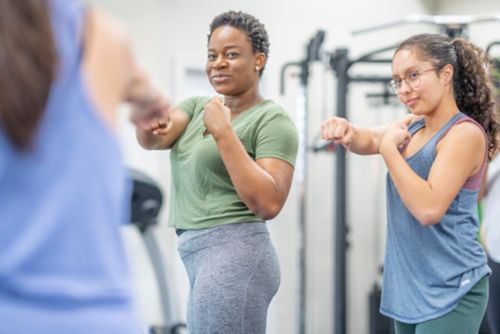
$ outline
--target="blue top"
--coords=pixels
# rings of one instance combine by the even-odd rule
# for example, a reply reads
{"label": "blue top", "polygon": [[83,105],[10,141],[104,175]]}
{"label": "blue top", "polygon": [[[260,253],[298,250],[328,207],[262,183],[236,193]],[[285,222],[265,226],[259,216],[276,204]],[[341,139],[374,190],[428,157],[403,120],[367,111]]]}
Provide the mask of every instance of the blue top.
{"label": "blue top", "polygon": [[130,189],[117,140],[104,124],[89,100],[81,72],[82,36],[84,9],[78,2],[70,0],[50,0],[51,16],[59,58],[58,76],[52,86],[48,102],[32,150],[25,152],[17,151],[7,139],[4,131],[0,129],[0,333],[31,334],[46,334],[65,333],[80,334],[141,333],[131,298],[129,278],[120,232],[120,224],[128,222]]}
{"label": "blue top", "polygon": [[[478,221],[476,206],[479,187],[476,185],[471,190],[467,183],[461,189],[439,223],[431,226],[424,226],[415,219],[405,206],[398,193],[389,175],[387,181],[387,207],[388,225],[381,306],[380,312],[404,323],[418,323],[439,317],[453,310],[465,294],[483,277],[491,272],[487,265],[485,254],[477,239]],[[410,167],[423,179],[427,179],[436,155],[436,145],[452,126],[460,122],[473,120],[459,112],[445,125],[416,153],[406,159]],[[410,125],[409,130],[412,135],[425,126],[423,119]],[[472,178],[476,179],[482,175],[484,168]]]}

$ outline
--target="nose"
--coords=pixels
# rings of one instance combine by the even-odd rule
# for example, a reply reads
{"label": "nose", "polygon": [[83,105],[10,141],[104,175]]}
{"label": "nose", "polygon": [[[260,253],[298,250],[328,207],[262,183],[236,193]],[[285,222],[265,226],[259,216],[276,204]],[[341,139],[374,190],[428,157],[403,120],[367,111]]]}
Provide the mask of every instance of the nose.
{"label": "nose", "polygon": [[227,62],[226,61],[222,55],[219,55],[212,63],[212,67],[215,69],[223,68],[223,67],[227,66]]}
{"label": "nose", "polygon": [[401,95],[405,94],[406,93],[411,92],[412,88],[410,86],[406,81],[407,80],[401,80],[401,82],[398,90],[398,94]]}

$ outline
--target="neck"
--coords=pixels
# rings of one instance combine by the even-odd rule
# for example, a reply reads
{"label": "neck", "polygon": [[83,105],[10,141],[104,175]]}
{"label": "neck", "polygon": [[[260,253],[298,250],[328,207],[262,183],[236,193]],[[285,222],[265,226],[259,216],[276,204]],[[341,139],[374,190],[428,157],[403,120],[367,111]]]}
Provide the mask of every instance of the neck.
{"label": "neck", "polygon": [[434,132],[438,131],[455,115],[459,112],[458,107],[454,98],[448,98],[438,105],[436,109],[425,116],[425,124],[427,131]]}
{"label": "neck", "polygon": [[251,89],[239,95],[233,96],[224,96],[224,102],[226,106],[230,109],[232,114],[238,114],[254,106],[263,100],[263,99],[258,90],[259,89]]}

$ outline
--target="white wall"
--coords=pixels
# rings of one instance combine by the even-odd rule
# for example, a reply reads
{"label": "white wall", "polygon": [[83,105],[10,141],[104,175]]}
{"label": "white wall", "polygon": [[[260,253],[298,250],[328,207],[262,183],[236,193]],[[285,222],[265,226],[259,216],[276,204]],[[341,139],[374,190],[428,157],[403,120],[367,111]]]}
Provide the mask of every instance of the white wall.
{"label": "white wall", "polygon": [[[186,91],[186,87],[179,87],[176,75],[179,64],[197,62],[203,67],[208,26],[213,16],[230,9],[246,11],[258,17],[267,27],[271,41],[270,59],[264,77],[265,95],[283,105],[293,116],[298,83],[290,74],[287,78],[287,94],[283,97],[279,95],[279,71],[284,63],[302,59],[305,44],[319,27],[327,31],[326,50],[331,51],[339,47],[348,47],[353,58],[377,48],[391,45],[412,34],[425,31],[433,31],[432,27],[419,25],[399,27],[354,37],[350,32],[355,29],[397,20],[403,16],[415,13],[428,14],[428,6],[418,0],[343,1],[342,6],[336,1],[313,0],[297,2],[279,0],[272,1],[188,0],[144,0],[140,1],[92,0],[97,6],[105,8],[123,21],[128,28],[140,61],[153,76],[171,95],[174,101]],[[375,157],[359,157],[349,154],[348,159],[348,222],[349,226],[348,285],[348,334],[368,333],[368,294],[378,275],[378,268],[383,258],[385,218],[384,195],[384,168],[380,159]],[[307,334],[333,333],[333,289],[333,210],[335,199],[333,186],[334,156],[323,153],[309,156],[309,182],[307,194]],[[267,331],[272,334],[297,333],[298,249],[298,193],[295,186],[281,215],[269,225],[281,263],[282,283],[279,291],[271,306]],[[127,163],[146,172],[160,182],[168,193],[169,175],[168,152],[145,152],[136,144],[132,129],[124,115],[121,136]],[[317,132],[321,119],[334,113],[334,97],[335,81],[331,71],[325,72],[324,65],[313,66],[309,92],[310,96],[309,130],[311,142]],[[365,93],[381,91],[383,87],[365,84],[350,86],[349,115],[353,122],[365,125],[379,124],[401,114],[403,110],[399,107],[375,106],[366,101]],[[173,231],[165,229],[169,242],[166,246],[177,260],[179,295],[185,297],[186,283],[183,268],[178,262]],[[453,1],[441,1],[440,11],[457,12],[459,6],[470,12],[479,2]],[[368,74],[376,72],[386,75],[390,74],[388,67],[365,67],[353,68],[353,72]],[[498,0],[485,1],[484,12],[496,10]],[[162,216],[162,224],[166,223],[165,209]]]}

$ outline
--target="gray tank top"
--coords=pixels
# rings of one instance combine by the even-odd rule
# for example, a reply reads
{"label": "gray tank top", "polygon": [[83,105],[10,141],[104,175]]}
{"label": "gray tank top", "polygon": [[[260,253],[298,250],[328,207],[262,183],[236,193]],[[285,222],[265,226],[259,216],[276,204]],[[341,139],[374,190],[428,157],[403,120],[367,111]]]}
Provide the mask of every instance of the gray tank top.
{"label": "gray tank top", "polygon": [[[402,201],[389,174],[387,178],[387,213],[388,221],[382,297],[380,312],[404,323],[418,323],[439,317],[453,310],[465,294],[483,277],[491,272],[487,264],[485,254],[477,239],[478,230],[477,199],[479,183],[485,168],[482,168],[480,172],[470,178],[463,186],[439,223],[431,226],[424,226],[413,217]],[[436,155],[436,146],[452,126],[465,121],[477,123],[462,113],[458,113],[446,124],[417,152],[405,159],[410,166],[422,179],[427,179]],[[412,135],[425,126],[423,119],[410,125],[409,130]]]}

